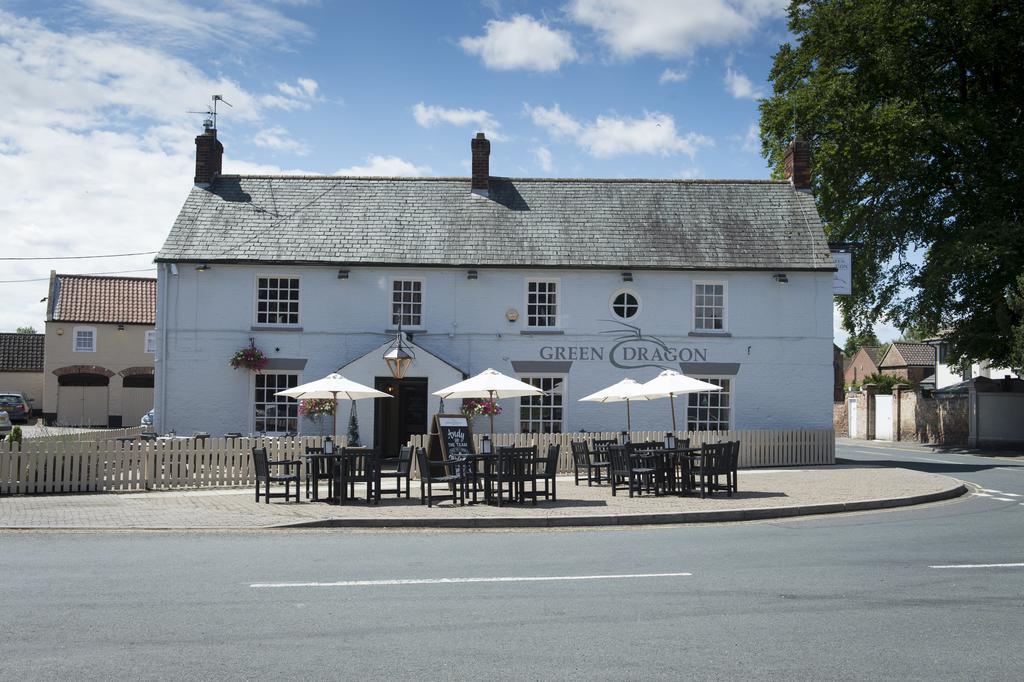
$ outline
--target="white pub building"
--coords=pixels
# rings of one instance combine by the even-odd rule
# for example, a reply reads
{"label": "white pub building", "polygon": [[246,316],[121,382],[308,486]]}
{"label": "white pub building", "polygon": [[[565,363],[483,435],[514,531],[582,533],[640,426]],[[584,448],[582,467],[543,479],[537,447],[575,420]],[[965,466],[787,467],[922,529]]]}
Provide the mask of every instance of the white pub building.
{"label": "white pub building", "polygon": [[[220,174],[223,148],[210,128],[197,137],[196,181],[158,257],[156,416],[158,430],[259,433],[317,432],[312,423],[298,416],[297,403],[274,392],[336,372],[396,397],[358,404],[361,439],[391,451],[410,434],[427,432],[428,417],[441,407],[432,392],[490,367],[543,388],[544,396],[502,401],[496,432],[556,432],[625,429],[625,406],[582,402],[577,399],[629,376],[643,383],[667,367],[722,386],[723,391],[679,400],[680,429],[826,429],[832,426],[832,293],[834,265],[811,194],[806,146],[798,141],[789,148],[786,181],[517,179],[489,175],[490,142],[480,133],[471,142],[472,178],[245,176]],[[670,422],[667,400],[633,404],[633,430],[666,430]],[[416,359],[404,379],[394,379],[382,358],[400,327]],[[269,364],[259,373],[229,367],[234,352],[252,345],[267,355]],[[350,406],[341,401],[337,428],[343,433]]]}

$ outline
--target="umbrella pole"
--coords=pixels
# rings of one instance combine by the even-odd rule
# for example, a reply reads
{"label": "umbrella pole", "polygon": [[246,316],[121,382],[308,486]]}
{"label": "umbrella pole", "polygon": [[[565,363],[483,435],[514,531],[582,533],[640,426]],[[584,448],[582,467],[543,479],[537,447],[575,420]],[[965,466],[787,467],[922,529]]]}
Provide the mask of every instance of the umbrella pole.
{"label": "umbrella pole", "polygon": [[674,434],[677,431],[676,422],[676,417],[674,407],[674,393],[669,393],[671,409],[672,421],[672,428]]}
{"label": "umbrella pole", "polygon": [[630,404],[630,400],[628,399],[626,400],[627,414],[627,432],[631,432],[631,427]]}
{"label": "umbrella pole", "polygon": [[[489,414],[490,439],[491,443],[492,451],[495,451],[494,440],[493,415],[493,408]],[[490,399],[493,406],[494,400],[494,390],[489,391]]]}
{"label": "umbrella pole", "polygon": [[334,403],[334,409],[332,417],[332,440],[337,444],[337,410],[338,406],[337,399],[337,392],[332,392]]}

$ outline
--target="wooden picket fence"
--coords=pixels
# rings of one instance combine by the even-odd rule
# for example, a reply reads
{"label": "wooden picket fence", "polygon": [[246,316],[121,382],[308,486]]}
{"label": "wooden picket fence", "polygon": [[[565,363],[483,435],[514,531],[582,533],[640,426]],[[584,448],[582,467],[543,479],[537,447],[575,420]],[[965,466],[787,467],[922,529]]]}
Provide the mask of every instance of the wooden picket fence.
{"label": "wooden picket fence", "polygon": [[[20,444],[0,441],[0,494],[33,494],[181,489],[186,488],[250,486],[255,483],[251,447],[266,447],[271,459],[298,459],[308,447],[322,447],[323,439],[319,437],[283,438],[184,438],[162,441],[73,440],[27,439]],[[677,439],[689,438],[692,447],[708,442],[740,440],[740,467],[827,465],[835,463],[835,442],[833,429],[815,430],[747,430],[678,432]],[[541,453],[552,443],[561,444],[559,470],[564,474],[572,471],[571,440],[619,439],[619,432],[552,434],[495,434],[495,446],[520,446],[537,445]],[[665,432],[631,432],[631,441],[664,440]],[[410,445],[426,446],[427,436],[413,436]],[[481,436],[474,436],[479,450]]]}
{"label": "wooden picket fence", "polygon": [[95,442],[113,440],[117,438],[137,437],[143,432],[142,427],[137,427],[114,429],[86,429],[56,426],[45,426],[39,431],[39,435],[25,436],[25,441],[39,442],[44,441],[91,441]]}

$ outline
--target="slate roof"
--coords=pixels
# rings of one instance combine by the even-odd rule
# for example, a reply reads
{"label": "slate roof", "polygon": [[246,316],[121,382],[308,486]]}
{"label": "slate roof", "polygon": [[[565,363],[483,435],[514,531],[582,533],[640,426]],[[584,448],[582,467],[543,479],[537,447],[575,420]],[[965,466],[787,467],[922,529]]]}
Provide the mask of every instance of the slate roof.
{"label": "slate roof", "polygon": [[383,178],[227,175],[218,177],[209,188],[192,188],[156,261],[297,263],[355,265],[537,267],[623,269],[680,269],[835,270],[812,197],[780,181],[709,181],[542,179],[490,178],[490,199],[470,194],[470,178]]}
{"label": "slate roof", "polygon": [[861,347],[875,365],[877,366],[881,359],[879,355],[881,348],[880,346],[863,346]]}
{"label": "slate roof", "polygon": [[67,275],[55,274],[51,279],[50,303],[51,320],[56,321],[135,324],[154,325],[156,314],[156,279],[144,278],[105,276]]}
{"label": "slate roof", "polygon": [[[882,361],[889,363],[882,366],[886,367],[905,366],[912,367],[916,366],[931,367],[935,365],[935,347],[928,344],[920,343],[894,342],[890,350]],[[898,354],[898,357],[902,359],[903,363],[899,363],[893,364],[888,358],[893,354]]]}
{"label": "slate roof", "polygon": [[0,372],[43,372],[44,344],[45,334],[0,333]]}

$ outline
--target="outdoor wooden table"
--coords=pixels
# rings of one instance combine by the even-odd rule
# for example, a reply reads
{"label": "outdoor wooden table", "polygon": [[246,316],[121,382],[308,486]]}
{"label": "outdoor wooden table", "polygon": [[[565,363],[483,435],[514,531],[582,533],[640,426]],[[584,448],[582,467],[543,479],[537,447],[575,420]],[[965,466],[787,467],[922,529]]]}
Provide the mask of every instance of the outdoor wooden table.
{"label": "outdoor wooden table", "polygon": [[376,472],[377,466],[377,461],[371,448],[344,448],[343,451],[330,454],[318,455],[307,455],[311,457],[318,456],[332,458],[331,464],[333,468],[334,488],[334,496],[328,502],[338,504],[356,498],[349,495],[349,471],[354,461],[358,458],[365,458],[364,471],[369,470],[367,485],[367,502],[379,502],[379,477]]}
{"label": "outdoor wooden table", "polygon": [[675,448],[671,449],[644,450],[637,452],[636,456],[648,462],[657,470],[656,494],[667,493],[683,494],[692,491],[693,487],[691,481],[691,463],[694,458],[700,458],[701,448]]}
{"label": "outdoor wooden table", "polygon": [[[335,478],[333,472],[334,461],[340,456],[340,452],[329,454],[318,453],[316,454],[304,454],[300,457],[305,459],[307,464],[307,472],[320,470],[318,466],[319,462],[326,462],[326,465],[331,468],[332,473],[328,479],[328,495],[323,501],[329,501],[335,499],[334,488]],[[321,501],[319,494],[319,481],[315,481],[311,489],[313,502],[317,502]]]}

